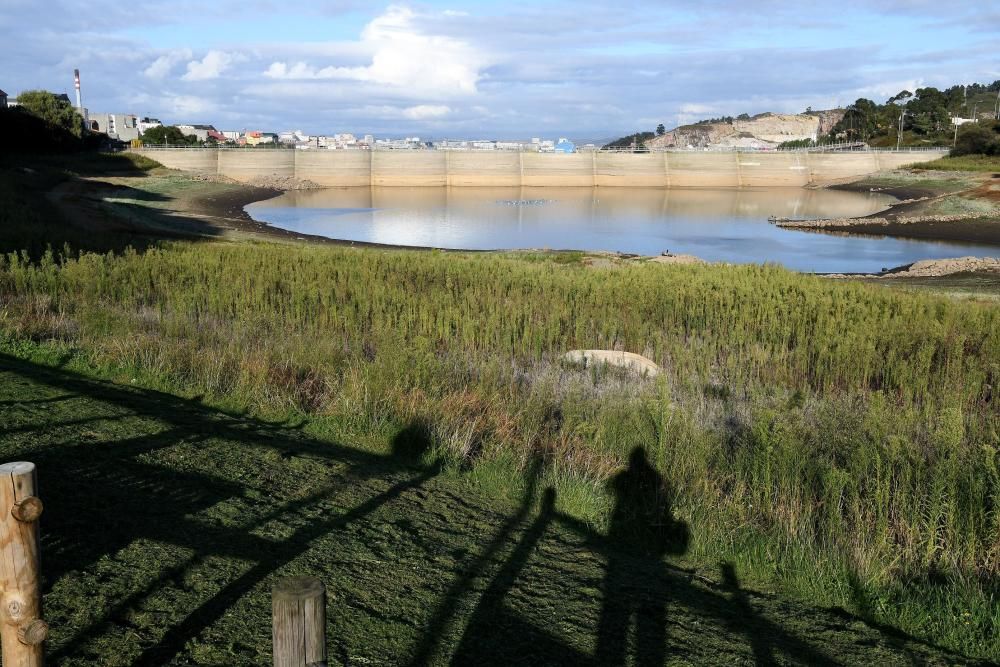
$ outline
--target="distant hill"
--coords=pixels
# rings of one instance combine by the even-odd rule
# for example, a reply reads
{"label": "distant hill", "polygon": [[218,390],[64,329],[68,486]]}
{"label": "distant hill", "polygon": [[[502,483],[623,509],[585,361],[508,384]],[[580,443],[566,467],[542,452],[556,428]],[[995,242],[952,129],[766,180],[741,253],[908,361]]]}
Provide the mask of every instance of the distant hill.
{"label": "distant hill", "polygon": [[627,149],[634,146],[638,149],[642,149],[648,141],[652,140],[656,136],[654,132],[640,132],[635,134],[623,137],[608,143],[603,146],[604,149]]}
{"label": "distant hill", "polygon": [[[803,145],[841,141],[863,141],[875,146],[890,146],[899,143],[905,146],[950,145],[954,129],[952,117],[984,119],[995,118],[1000,112],[1000,79],[990,84],[958,85],[942,90],[931,87],[901,91],[881,104],[862,97],[846,108],[815,111],[808,109],[802,114],[762,113],[752,117],[746,114],[708,119],[677,127],[658,136],[652,132],[638,132],[606,144],[605,148],[628,148],[635,141],[640,150],[675,147],[680,148],[730,147],[766,148],[784,144]],[[903,128],[902,136],[898,136],[901,115]]]}
{"label": "distant hill", "polygon": [[843,108],[799,114],[780,114],[766,113],[751,117],[730,118],[678,127],[648,141],[646,145],[649,149],[722,147],[737,148],[774,148],[785,142],[802,141],[816,141],[822,136],[830,132],[846,113]]}

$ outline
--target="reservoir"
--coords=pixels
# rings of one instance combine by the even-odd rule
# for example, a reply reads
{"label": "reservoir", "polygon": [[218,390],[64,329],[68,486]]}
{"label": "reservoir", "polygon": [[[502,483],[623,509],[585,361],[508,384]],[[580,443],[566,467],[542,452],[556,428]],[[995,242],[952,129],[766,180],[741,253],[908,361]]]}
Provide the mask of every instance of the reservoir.
{"label": "reservoir", "polygon": [[808,219],[863,216],[886,209],[894,198],[882,194],[799,188],[721,189],[506,187],[351,187],[293,191],[245,207],[253,219],[293,232],[349,241],[394,245],[476,250],[517,249],[563,249],[622,252],[653,256],[664,252],[692,254],[707,260],[735,263],[775,262],[795,270],[810,272],[871,272],[920,260],[968,255],[995,256],[995,248],[971,244],[836,234],[778,228],[768,222],[768,216]]}

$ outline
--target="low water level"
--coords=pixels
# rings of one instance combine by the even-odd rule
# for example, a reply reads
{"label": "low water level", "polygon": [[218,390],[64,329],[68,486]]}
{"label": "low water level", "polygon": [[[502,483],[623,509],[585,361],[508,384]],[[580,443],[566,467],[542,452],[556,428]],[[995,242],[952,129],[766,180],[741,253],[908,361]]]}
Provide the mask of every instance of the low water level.
{"label": "low water level", "polygon": [[726,189],[594,188],[437,188],[363,187],[295,191],[245,207],[252,218],[290,231],[338,239],[393,245],[482,250],[539,248],[618,251],[652,256],[665,251],[693,254],[710,261],[742,263],[776,262],[794,270],[818,272],[873,272],[923,259],[995,254],[994,249],[965,244],[840,235],[777,228],[768,222],[768,217],[811,218],[862,216],[885,209],[893,200],[887,195],[790,188],[740,190]]}

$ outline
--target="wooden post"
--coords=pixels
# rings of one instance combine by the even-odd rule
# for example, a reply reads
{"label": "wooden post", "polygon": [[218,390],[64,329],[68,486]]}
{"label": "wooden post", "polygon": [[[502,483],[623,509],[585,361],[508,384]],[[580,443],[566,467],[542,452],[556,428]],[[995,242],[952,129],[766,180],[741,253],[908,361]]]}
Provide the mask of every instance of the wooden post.
{"label": "wooden post", "polygon": [[39,546],[37,521],[42,512],[42,504],[37,495],[36,467],[31,462],[15,462],[0,465],[0,593],[2,600],[0,611],[0,635],[3,667],[41,667],[43,663],[43,643],[48,633],[48,626],[41,618],[41,606],[39,564]]}
{"label": "wooden post", "polygon": [[326,625],[325,610],[326,597],[324,584],[318,579],[312,577],[298,576],[277,581],[272,590],[273,620],[273,655],[275,667],[326,667],[327,659],[325,629]]}

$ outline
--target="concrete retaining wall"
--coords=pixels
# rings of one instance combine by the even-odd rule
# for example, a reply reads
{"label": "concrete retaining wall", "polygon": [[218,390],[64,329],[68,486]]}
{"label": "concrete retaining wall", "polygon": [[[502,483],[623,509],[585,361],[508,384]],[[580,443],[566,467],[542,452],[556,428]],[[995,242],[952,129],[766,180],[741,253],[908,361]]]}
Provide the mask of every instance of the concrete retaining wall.
{"label": "concrete retaining wall", "polygon": [[854,179],[873,172],[937,158],[941,154],[921,152],[766,153],[674,152],[642,154],[612,153],[545,154],[541,153],[433,151],[339,151],[174,149],[139,150],[167,167],[207,174],[218,174],[241,181],[270,177],[296,178],[331,187],[368,186],[477,186],[732,187],[800,187],[812,184],[821,185]]}

